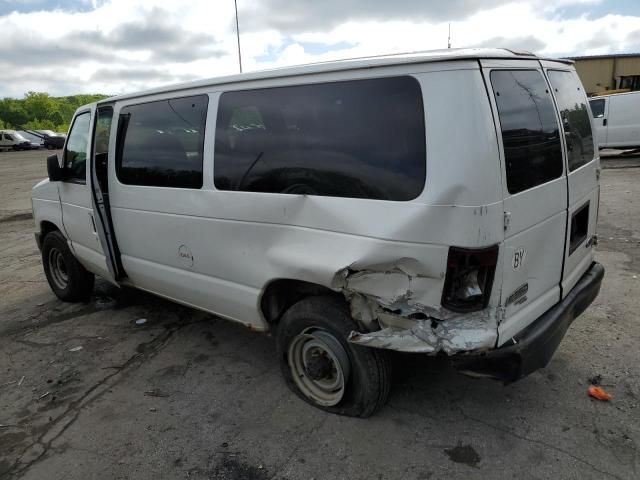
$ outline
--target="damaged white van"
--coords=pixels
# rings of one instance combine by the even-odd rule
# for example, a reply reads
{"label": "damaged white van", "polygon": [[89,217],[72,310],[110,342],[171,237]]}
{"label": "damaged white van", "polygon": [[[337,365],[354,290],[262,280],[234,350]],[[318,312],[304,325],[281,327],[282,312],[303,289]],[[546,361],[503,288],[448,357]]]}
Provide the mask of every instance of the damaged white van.
{"label": "damaged white van", "polygon": [[80,108],[75,115],[61,159],[48,157],[48,179],[35,186],[32,194],[36,233],[49,285],[61,300],[74,301],[88,297],[96,274],[117,285],[135,287],[275,335],[282,372],[290,388],[312,405],[339,414],[368,417],[385,403],[391,383],[388,350],[447,356],[465,373],[513,381],[547,365],[572,321],[596,298],[605,269],[594,261],[599,193],[599,159],[594,146],[588,102],[571,62],[505,50],[473,49],[360,59],[224,77],[116,97]]}

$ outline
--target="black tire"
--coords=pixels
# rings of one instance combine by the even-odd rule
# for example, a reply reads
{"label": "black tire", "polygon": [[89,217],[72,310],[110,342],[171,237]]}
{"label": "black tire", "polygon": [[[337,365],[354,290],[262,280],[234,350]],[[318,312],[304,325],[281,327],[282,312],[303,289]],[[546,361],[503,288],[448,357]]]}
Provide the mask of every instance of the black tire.
{"label": "black tire", "polygon": [[51,288],[59,299],[69,302],[76,302],[85,300],[89,298],[93,290],[95,279],[94,275],[86,270],[77,260],[69,249],[66,239],[59,231],[54,231],[47,234],[43,242],[42,253],[42,260],[46,277]]}
{"label": "black tire", "polygon": [[[391,366],[387,351],[350,344],[347,339],[350,332],[358,328],[352,319],[345,303],[332,297],[318,296],[304,299],[292,306],[286,311],[277,327],[276,336],[278,354],[282,373],[289,388],[306,402],[316,407],[329,412],[342,415],[365,418],[379,410],[387,401],[391,383]],[[330,334],[342,347],[348,356],[349,367],[342,397],[336,405],[323,405],[303,392],[293,378],[295,367],[290,364],[289,354],[290,349],[300,335],[315,329],[321,330],[325,334]]]}

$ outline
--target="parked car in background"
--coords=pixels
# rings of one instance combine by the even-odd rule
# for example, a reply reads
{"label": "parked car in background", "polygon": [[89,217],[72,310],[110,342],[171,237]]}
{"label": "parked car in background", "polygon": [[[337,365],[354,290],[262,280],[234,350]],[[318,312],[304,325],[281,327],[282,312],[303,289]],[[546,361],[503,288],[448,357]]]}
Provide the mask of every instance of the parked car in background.
{"label": "parked car in background", "polygon": [[19,134],[23,137],[30,142],[30,149],[38,149],[44,146],[44,139],[42,135],[36,135],[27,131],[22,130],[17,132]]}
{"label": "parked car in background", "polygon": [[60,135],[60,134],[50,130],[35,130],[35,132],[39,133],[44,136],[44,146],[49,150],[58,149],[64,147],[64,143],[68,137],[65,135]]}
{"label": "parked car in background", "polygon": [[20,133],[13,130],[0,130],[0,149],[17,150],[26,150],[31,149],[31,142],[20,134]]}
{"label": "parked car in background", "polygon": [[30,132],[34,134],[42,135],[44,140],[44,147],[48,149],[62,149],[66,140],[66,135],[59,134],[50,130],[35,130]]}
{"label": "parked car in background", "polygon": [[625,147],[635,147],[640,146],[640,91],[592,97],[589,101],[593,115],[593,120],[596,133],[597,143],[600,148]]}

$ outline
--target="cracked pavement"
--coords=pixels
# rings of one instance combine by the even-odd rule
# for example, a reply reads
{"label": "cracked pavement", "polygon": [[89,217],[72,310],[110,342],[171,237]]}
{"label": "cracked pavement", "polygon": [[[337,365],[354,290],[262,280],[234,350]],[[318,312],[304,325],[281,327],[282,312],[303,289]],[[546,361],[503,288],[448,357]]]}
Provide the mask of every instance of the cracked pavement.
{"label": "cracked pavement", "polygon": [[[444,478],[485,479],[640,479],[638,449],[640,442],[640,324],[637,313],[640,306],[640,160],[625,160],[602,172],[598,259],[608,268],[599,298],[571,327],[550,366],[510,386],[459,376],[444,359],[413,355],[394,356],[394,382],[388,406],[367,421],[329,415],[309,407],[286,389],[277,365],[273,338],[132,289],[119,290],[99,280],[92,298],[85,304],[64,304],[48,288],[33,237],[28,188],[45,175],[45,152],[0,153],[0,350],[0,478],[15,479],[326,479],[431,479]],[[601,374],[603,386],[615,397],[608,404],[587,397],[588,379]]]}

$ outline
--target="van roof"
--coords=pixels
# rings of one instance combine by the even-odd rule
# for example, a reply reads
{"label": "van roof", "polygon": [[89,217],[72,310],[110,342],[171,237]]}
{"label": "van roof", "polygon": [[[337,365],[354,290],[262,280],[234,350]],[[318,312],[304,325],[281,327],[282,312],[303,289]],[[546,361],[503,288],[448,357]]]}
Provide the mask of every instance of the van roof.
{"label": "van roof", "polygon": [[[97,103],[101,104],[126,99],[156,94],[209,86],[257,80],[314,74],[367,68],[409,64],[438,62],[454,60],[515,58],[524,59],[545,59],[530,52],[498,48],[462,48],[460,49],[446,49],[365,57],[314,63],[304,65],[271,69],[246,73],[230,75],[160,87],[140,92],[110,97]],[[567,64],[574,64],[571,59],[548,59]]]}
{"label": "van roof", "polygon": [[588,100],[607,98],[620,96],[631,95],[636,95],[640,94],[640,91],[629,91],[627,92],[622,92],[609,94],[595,95],[591,97],[588,98]]}

